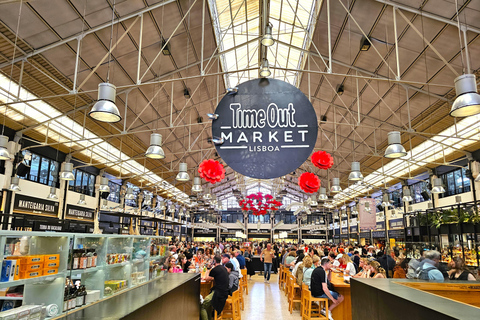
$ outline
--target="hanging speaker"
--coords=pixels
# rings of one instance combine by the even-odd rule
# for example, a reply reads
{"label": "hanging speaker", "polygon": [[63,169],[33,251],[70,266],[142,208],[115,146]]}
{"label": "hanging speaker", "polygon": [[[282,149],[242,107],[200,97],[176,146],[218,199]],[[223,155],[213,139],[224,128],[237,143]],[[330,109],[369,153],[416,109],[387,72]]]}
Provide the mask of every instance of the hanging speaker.
{"label": "hanging speaker", "polygon": [[425,201],[431,200],[430,199],[430,197],[427,191],[422,191],[421,194],[424,200]]}
{"label": "hanging speaker", "polygon": [[27,175],[30,171],[30,166],[28,166],[24,163],[22,162],[20,163],[19,163],[16,170],[16,174],[21,177],[26,177]]}
{"label": "hanging speaker", "polygon": [[101,200],[102,199],[108,199],[110,192],[104,192],[100,193]]}

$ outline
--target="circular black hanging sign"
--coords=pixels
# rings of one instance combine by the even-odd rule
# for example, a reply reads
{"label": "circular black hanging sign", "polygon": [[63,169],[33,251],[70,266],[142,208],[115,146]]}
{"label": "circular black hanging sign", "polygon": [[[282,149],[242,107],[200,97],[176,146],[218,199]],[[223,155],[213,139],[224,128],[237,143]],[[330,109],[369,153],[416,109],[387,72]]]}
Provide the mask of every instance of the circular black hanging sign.
{"label": "circular black hanging sign", "polygon": [[212,135],[214,139],[223,139],[223,143],[216,145],[217,152],[224,161],[235,171],[252,178],[269,179],[280,177],[292,172],[296,169],[309,157],[316,143],[318,127],[316,114],[312,105],[306,96],[297,88],[283,81],[265,78],[252,80],[238,85],[238,93],[225,95],[217,107],[215,112],[219,116],[212,124]]}

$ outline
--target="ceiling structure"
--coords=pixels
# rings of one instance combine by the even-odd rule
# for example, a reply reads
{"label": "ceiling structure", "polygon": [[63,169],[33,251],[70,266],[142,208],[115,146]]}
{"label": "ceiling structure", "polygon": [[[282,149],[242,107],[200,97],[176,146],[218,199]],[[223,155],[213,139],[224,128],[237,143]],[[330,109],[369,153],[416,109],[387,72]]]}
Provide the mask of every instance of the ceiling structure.
{"label": "ceiling structure", "polygon": [[[211,126],[206,114],[212,112],[228,88],[258,76],[258,70],[263,60],[268,60],[274,78],[286,81],[300,88],[313,103],[319,123],[319,133],[315,150],[324,150],[332,154],[336,164],[328,171],[316,169],[307,161],[293,174],[271,181],[258,181],[237,175],[228,167],[225,181],[211,187],[221,200],[231,197],[236,190],[246,191],[257,185],[272,191],[285,190],[293,201],[308,197],[298,187],[296,181],[301,172],[315,172],[327,189],[332,177],[339,177],[348,199],[366,194],[369,184],[377,189],[417,175],[429,168],[445,164],[479,148],[478,115],[458,120],[448,115],[455,96],[454,79],[463,73],[477,73],[480,63],[475,57],[480,56],[480,2],[471,0],[446,1],[442,0],[301,0],[123,0],[37,0],[33,1],[8,1],[0,6],[0,121],[24,136],[58,148],[89,165],[95,165],[111,174],[153,191],[164,192],[186,202],[192,184],[175,182],[179,162],[186,162],[192,177],[203,159],[218,158],[211,142]],[[97,84],[107,81],[117,86],[116,103],[124,119],[114,125],[95,121],[86,115],[97,97]],[[389,131],[401,131],[403,146],[411,153],[404,159],[390,160],[383,158]],[[162,133],[166,159],[153,160],[143,157],[152,132]],[[359,161],[367,185],[349,185],[348,177],[351,161]],[[275,43],[272,47],[261,46],[260,41],[268,22],[272,24]],[[360,51],[363,36],[368,38],[369,51]],[[468,44],[468,57],[463,44],[464,36]],[[344,89],[342,96],[336,92],[340,84]],[[458,31],[458,19],[465,31]]]}

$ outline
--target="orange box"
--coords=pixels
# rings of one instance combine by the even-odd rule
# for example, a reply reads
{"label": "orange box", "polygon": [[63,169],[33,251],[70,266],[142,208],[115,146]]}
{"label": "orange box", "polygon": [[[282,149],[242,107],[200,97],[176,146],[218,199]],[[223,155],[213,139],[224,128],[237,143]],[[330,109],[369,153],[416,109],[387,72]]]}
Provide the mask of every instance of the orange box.
{"label": "orange box", "polygon": [[59,267],[59,263],[58,259],[57,261],[49,261],[45,260],[43,266],[45,269],[50,268],[57,268]]}
{"label": "orange box", "polygon": [[32,264],[43,264],[44,260],[44,255],[30,255],[28,256],[17,256],[16,258],[17,260],[21,260],[21,264],[23,265]]}
{"label": "orange box", "polygon": [[50,254],[48,255],[44,255],[44,260],[45,262],[50,261],[59,261],[59,254]]}
{"label": "orange box", "polygon": [[16,264],[14,274],[14,281],[22,279],[21,278],[21,262],[18,258],[16,261]]}
{"label": "orange box", "polygon": [[58,272],[58,268],[48,268],[43,270],[43,274],[44,276],[49,275],[57,274]]}
{"label": "orange box", "polygon": [[38,270],[40,271],[20,272],[20,278],[22,279],[26,279],[38,277],[43,275],[43,270]]}
{"label": "orange box", "polygon": [[43,270],[44,266],[44,264],[42,263],[37,263],[33,264],[22,264],[20,270],[21,272],[25,272],[36,271]]}

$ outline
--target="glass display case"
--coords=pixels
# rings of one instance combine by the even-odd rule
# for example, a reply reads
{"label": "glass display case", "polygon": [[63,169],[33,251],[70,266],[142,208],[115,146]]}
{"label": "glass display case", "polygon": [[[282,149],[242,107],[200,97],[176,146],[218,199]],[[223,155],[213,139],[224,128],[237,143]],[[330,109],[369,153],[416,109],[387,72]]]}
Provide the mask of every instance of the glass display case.
{"label": "glass display case", "polygon": [[80,234],[70,234],[38,232],[0,231],[0,256],[2,267],[0,282],[0,303],[2,303],[2,311],[22,306],[36,306],[48,309],[47,316],[54,317],[66,312],[72,312],[94,302],[147,282],[163,275],[162,269],[168,252],[167,247],[168,241],[166,237]]}

